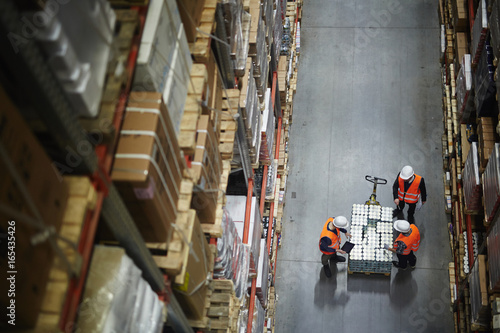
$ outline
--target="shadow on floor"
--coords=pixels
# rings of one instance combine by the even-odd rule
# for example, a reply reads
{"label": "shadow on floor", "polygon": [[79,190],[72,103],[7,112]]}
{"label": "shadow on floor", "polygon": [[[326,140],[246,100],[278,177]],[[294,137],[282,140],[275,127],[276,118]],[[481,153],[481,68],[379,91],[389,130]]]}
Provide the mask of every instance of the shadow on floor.
{"label": "shadow on floor", "polygon": [[349,294],[342,290],[337,293],[337,281],[338,275],[346,269],[344,264],[331,264],[330,267],[332,274],[330,278],[326,277],[323,268],[320,269],[319,278],[316,283],[314,290],[314,303],[316,306],[321,308],[327,305],[332,306],[345,306],[349,300]]}
{"label": "shadow on floor", "polygon": [[390,277],[385,275],[377,274],[366,275],[361,273],[354,273],[352,274],[348,274],[347,283],[347,288],[348,292],[378,293],[390,293]]}
{"label": "shadow on floor", "polygon": [[416,297],[418,291],[418,287],[416,282],[413,278],[411,268],[406,270],[398,270],[393,279],[391,283],[390,290],[390,299],[391,303],[400,307],[404,307],[410,304],[412,300]]}

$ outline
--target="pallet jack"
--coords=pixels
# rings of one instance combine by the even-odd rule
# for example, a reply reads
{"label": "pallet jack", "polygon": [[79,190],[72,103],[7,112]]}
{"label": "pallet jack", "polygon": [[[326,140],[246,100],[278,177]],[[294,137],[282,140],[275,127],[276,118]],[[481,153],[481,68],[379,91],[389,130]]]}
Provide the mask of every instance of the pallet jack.
{"label": "pallet jack", "polygon": [[366,175],[364,179],[374,184],[373,187],[373,191],[368,201],[365,202],[365,205],[373,205],[380,206],[380,204],[376,199],[376,193],[377,185],[383,185],[387,184],[387,180],[382,178]]}

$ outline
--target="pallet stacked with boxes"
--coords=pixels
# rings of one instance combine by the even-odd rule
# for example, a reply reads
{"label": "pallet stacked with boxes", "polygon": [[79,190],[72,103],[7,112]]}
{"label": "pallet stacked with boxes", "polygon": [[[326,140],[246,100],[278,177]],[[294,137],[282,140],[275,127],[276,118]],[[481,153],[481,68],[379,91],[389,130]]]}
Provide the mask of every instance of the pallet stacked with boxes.
{"label": "pallet stacked with boxes", "polygon": [[494,303],[498,296],[497,291],[492,286],[497,279],[493,272],[498,271],[498,264],[495,241],[498,236],[498,208],[500,183],[498,177],[500,171],[498,159],[498,102],[496,84],[498,70],[496,66],[500,55],[500,2],[483,0],[472,2],[460,0],[439,0],[439,18],[441,26],[441,53],[444,133],[443,138],[443,159],[445,187],[445,209],[449,216],[450,244],[455,260],[449,264],[451,300],[457,332],[468,332],[489,330],[497,332],[500,327],[495,321]]}
{"label": "pallet stacked with boxes", "polygon": [[[81,15],[82,24],[92,32],[84,36],[72,27],[70,17],[81,7],[70,3],[46,25],[30,53],[40,57],[42,69],[27,66],[26,73],[47,73],[36,87],[27,92],[22,79],[4,79],[0,93],[2,103],[0,143],[2,180],[1,200],[2,230],[16,239],[16,268],[24,277],[17,286],[16,326],[33,331],[66,331],[70,326],[83,331],[158,332],[166,325],[176,331],[194,330],[204,332],[274,331],[276,257],[280,239],[287,176],[288,142],[297,78],[302,1],[273,0],[221,0],[185,1],[177,0],[121,1],[98,0]],[[43,12],[51,9],[44,3],[29,0],[19,6],[10,0],[0,4],[2,11],[30,19],[34,9]],[[250,168],[244,178],[249,192],[231,196],[232,174]],[[53,107],[33,102],[46,94]],[[36,118],[31,111],[43,106],[43,117]],[[5,293],[0,304],[7,307],[12,302]],[[259,171],[264,184],[255,184]],[[254,185],[263,189],[260,194],[250,189]],[[98,8],[99,18],[89,15]]]}

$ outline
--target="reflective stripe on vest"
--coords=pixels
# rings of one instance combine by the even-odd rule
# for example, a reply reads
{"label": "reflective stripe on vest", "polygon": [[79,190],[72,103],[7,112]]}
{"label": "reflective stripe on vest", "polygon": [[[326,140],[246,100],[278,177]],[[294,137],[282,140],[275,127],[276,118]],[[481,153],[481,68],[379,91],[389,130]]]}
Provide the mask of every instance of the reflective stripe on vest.
{"label": "reflective stripe on vest", "polygon": [[319,243],[320,251],[325,254],[327,254],[328,255],[332,253],[325,252],[321,250],[321,239],[324,237],[330,238],[332,244],[328,247],[336,250],[340,248],[340,243],[341,239],[338,235],[340,235],[340,231],[338,228],[334,227],[336,230],[337,234],[337,236],[333,231],[328,230],[328,224],[333,221],[334,218],[329,218],[326,222],[324,226],[321,234]]}
{"label": "reflective stripe on vest", "polygon": [[400,177],[398,177],[399,179],[398,196],[399,200],[403,200],[408,203],[417,203],[420,197],[420,190],[419,186],[421,181],[421,176],[415,175],[415,177],[413,181],[410,185],[406,193],[404,191],[404,180]]}
{"label": "reflective stripe on vest", "polygon": [[398,246],[397,242],[399,241],[403,242],[406,246],[406,248],[403,253],[403,255],[408,255],[411,251],[416,252],[419,248],[420,240],[420,236],[419,231],[416,226],[412,224],[410,227],[412,231],[412,233],[408,236],[406,236],[402,233],[398,236],[394,243],[394,247],[396,250]]}

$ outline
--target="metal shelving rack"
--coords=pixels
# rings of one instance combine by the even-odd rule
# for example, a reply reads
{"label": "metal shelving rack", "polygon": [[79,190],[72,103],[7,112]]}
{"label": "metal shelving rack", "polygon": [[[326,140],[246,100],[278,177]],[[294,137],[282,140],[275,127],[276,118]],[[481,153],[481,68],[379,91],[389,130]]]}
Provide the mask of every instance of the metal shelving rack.
{"label": "metal shelving rack", "polygon": [[[109,177],[113,159],[114,147],[99,145],[92,151],[81,155],[81,162],[71,170],[73,174],[88,175],[97,193],[97,200],[94,210],[88,213],[82,229],[78,250],[81,260],[80,274],[71,278],[60,319],[59,328],[64,332],[72,331],[77,314],[90,263],[97,226],[101,216],[127,253],[142,271],[144,277],[167,307],[169,324],[178,332],[192,332],[185,316],[170,289],[166,287],[168,282],[155,263],[125,205],[111,182]],[[15,51],[7,38],[11,33],[22,37],[22,26],[21,15],[14,0],[0,1],[0,43],[2,50],[1,57],[11,68],[15,68],[18,87],[26,87],[26,82],[30,82],[29,92],[24,91],[28,100],[37,101],[39,115],[47,129],[51,134],[60,152],[64,152],[68,146],[75,152],[80,143],[88,141],[80,124],[57,80],[50,70],[34,40],[28,39]],[[116,107],[113,125],[119,132],[136,62],[141,34],[144,26],[146,7],[132,7],[140,16],[140,33],[135,36],[127,64],[129,78],[126,86],[122,91]],[[64,155],[55,156],[64,161]]]}

